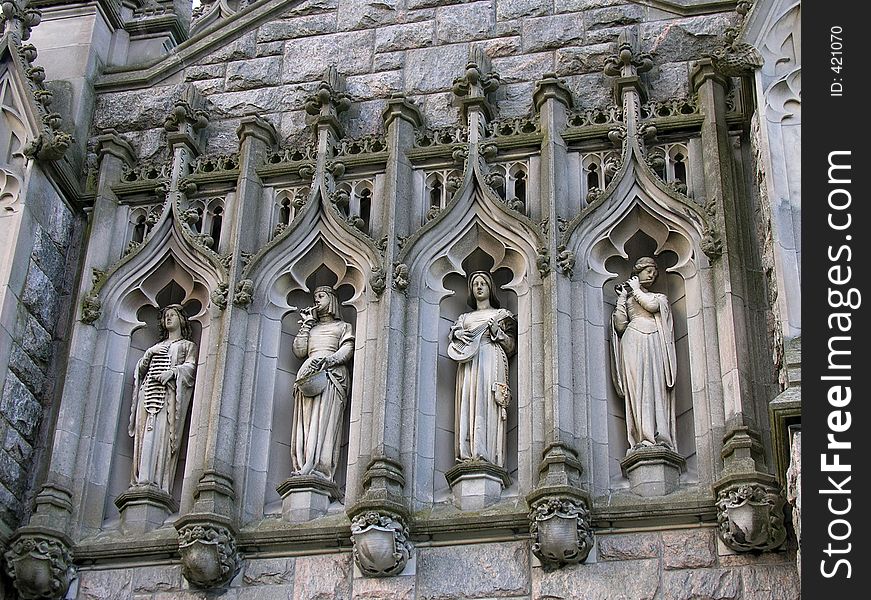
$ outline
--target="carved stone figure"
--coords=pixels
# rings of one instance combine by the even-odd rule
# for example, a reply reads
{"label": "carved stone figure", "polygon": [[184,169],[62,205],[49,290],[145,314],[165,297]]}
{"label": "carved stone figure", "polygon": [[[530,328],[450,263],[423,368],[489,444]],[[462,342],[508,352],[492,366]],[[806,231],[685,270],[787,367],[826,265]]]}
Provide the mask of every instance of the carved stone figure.
{"label": "carved stone figure", "polygon": [[302,310],[299,332],[293,343],[293,353],[304,361],[299,369],[293,390],[294,406],[291,440],[293,475],[317,475],[332,482],[340,449],[339,435],[345,403],[350,393],[348,364],[353,356],[354,336],[352,326],[341,319],[339,299],[331,286],[321,286],[314,290],[314,306]]}
{"label": "carved stone figure", "polygon": [[662,445],[676,452],[676,433],[674,399],[676,360],[673,323],[669,302],[664,294],[651,292],[648,288],[654,283],[659,273],[654,258],[644,257],[635,262],[630,280],[618,286],[617,306],[612,316],[613,381],[619,396],[625,399],[627,431],[631,451],[640,447]]}
{"label": "carved stone figure", "polygon": [[484,461],[504,467],[507,411],[510,401],[508,358],[516,349],[516,320],[510,311],[501,308],[494,289],[492,277],[488,272],[479,271],[471,274],[468,281],[469,303],[475,310],[461,315],[450,331],[449,357],[458,363],[456,383],[455,408],[456,456],[459,461]]}
{"label": "carved stone figure", "polygon": [[197,360],[197,347],[191,339],[190,325],[180,305],[170,305],[162,310],[160,320],[160,341],[148,349],[136,365],[134,380],[133,400],[128,433],[134,440],[133,466],[131,480],[132,486],[154,486],[170,494],[177,464],[182,432],[192,396]]}

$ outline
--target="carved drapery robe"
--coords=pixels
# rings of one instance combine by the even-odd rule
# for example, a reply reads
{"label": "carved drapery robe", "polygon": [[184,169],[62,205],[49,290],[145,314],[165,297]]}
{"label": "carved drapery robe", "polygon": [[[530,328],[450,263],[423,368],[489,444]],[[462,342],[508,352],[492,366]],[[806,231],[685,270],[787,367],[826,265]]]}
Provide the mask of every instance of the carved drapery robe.
{"label": "carved drapery robe", "polygon": [[[134,377],[133,401],[128,433],[134,438],[133,467],[131,479],[131,485],[153,485],[170,494],[177,465],[182,433],[192,395],[196,369],[197,347],[191,340],[180,339],[175,341],[164,340],[149,348],[137,364]],[[165,384],[160,383],[158,378],[165,370],[171,370],[175,375]]]}
{"label": "carved drapery robe", "polygon": [[663,444],[676,451],[676,428],[674,398],[676,363],[673,320],[668,299],[664,294],[650,292],[642,288],[630,294],[624,305],[619,302],[612,316],[612,372],[614,384],[619,396],[625,399],[627,431],[630,449],[638,445]]}
{"label": "carved drapery robe", "polygon": [[[298,371],[293,393],[294,403],[291,436],[292,465],[294,473],[304,475],[317,474],[332,482],[338,461],[340,448],[340,434],[345,403],[349,394],[349,371],[347,365],[353,356],[354,340],[352,325],[340,320],[315,324],[307,334],[301,331],[294,341],[293,350],[297,357],[305,359]],[[319,370],[312,363],[317,359],[335,355],[336,365],[325,369],[327,381],[322,393],[311,396],[304,395],[299,383]]]}
{"label": "carved drapery robe", "polygon": [[[511,397],[509,382],[508,358],[515,350],[516,339],[514,331],[516,327],[515,319],[508,310],[489,308],[466,313],[461,315],[451,329],[448,356],[458,362],[455,399],[455,452],[458,460],[483,460],[504,468],[507,412]],[[456,335],[463,330],[472,334],[470,343],[463,343]],[[493,317],[499,325],[496,336],[491,333],[488,322]]]}

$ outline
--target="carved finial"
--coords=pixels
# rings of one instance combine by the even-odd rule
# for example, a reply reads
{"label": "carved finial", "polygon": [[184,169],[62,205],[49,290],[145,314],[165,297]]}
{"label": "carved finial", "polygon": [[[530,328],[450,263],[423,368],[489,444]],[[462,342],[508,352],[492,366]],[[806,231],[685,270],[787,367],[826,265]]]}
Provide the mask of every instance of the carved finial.
{"label": "carved finial", "polygon": [[4,0],[0,6],[0,20],[3,26],[3,35],[8,34],[18,41],[26,40],[30,37],[31,29],[36,26],[41,22],[41,14],[39,10],[29,6],[31,0]]}
{"label": "carved finial", "polygon": [[316,91],[305,100],[305,109],[308,114],[315,116],[334,117],[350,108],[351,101],[348,95],[344,93],[345,79],[338,71],[335,66],[329,66]]}
{"label": "carved finial", "polygon": [[649,71],[654,66],[651,54],[637,52],[637,39],[634,31],[630,29],[624,29],[619,35],[617,43],[618,47],[615,55],[606,59],[604,66],[604,73],[609,76],[618,77],[633,77]]}
{"label": "carved finial", "polygon": [[474,47],[471,51],[464,75],[454,80],[452,91],[459,97],[485,97],[489,94],[496,91],[501,83],[499,75],[492,70],[492,66],[489,59],[480,47]]}

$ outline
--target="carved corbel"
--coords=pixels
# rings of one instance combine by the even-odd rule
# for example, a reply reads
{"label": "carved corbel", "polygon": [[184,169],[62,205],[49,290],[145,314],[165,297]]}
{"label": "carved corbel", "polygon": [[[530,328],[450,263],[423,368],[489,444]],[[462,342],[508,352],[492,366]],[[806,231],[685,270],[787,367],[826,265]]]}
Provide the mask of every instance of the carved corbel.
{"label": "carved corbel", "polygon": [[71,582],[75,576],[69,541],[64,536],[51,534],[43,531],[33,531],[19,534],[13,541],[5,555],[7,571],[20,598],[24,600],[59,600],[65,597]]}
{"label": "carved corbel", "polygon": [[756,482],[734,484],[719,491],[716,504],[720,539],[730,548],[739,552],[774,550],[783,544],[786,538],[783,509],[784,500],[776,487]]}
{"label": "carved corbel", "polygon": [[233,298],[233,304],[238,307],[245,308],[250,305],[253,300],[254,286],[253,281],[249,279],[244,279],[239,281],[235,287]]}
{"label": "carved corbel", "polygon": [[194,586],[207,589],[213,589],[225,586],[234,578],[241,568],[241,558],[237,550],[233,532],[221,524],[204,521],[195,521],[177,525],[179,552],[181,556],[182,569],[185,579]]}
{"label": "carved corbel", "polygon": [[579,498],[554,496],[547,496],[532,503],[529,515],[530,523],[530,532],[533,540],[532,551],[547,568],[552,569],[585,561],[593,546],[594,540],[589,509],[586,502]]}
{"label": "carved corbel", "polygon": [[739,77],[751,75],[754,71],[762,66],[764,61],[759,51],[750,44],[739,42],[740,29],[736,27],[730,27],[725,30],[724,34],[725,40],[722,45],[711,53],[710,58],[714,69],[720,74],[727,77]]}
{"label": "carved corbel", "polygon": [[409,540],[409,532],[401,516],[391,512],[370,510],[358,514],[351,520],[351,535],[354,559],[361,572],[367,577],[381,577],[397,575],[402,572],[413,552],[413,546]]}

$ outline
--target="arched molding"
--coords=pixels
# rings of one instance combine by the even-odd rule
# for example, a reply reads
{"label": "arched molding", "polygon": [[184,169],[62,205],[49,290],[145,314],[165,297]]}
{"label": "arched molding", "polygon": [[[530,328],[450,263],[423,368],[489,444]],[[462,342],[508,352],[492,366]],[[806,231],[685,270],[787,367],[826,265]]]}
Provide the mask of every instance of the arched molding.
{"label": "arched molding", "polygon": [[718,445],[708,432],[723,421],[722,392],[717,384],[719,371],[716,344],[717,331],[713,303],[713,280],[708,258],[701,250],[703,241],[710,230],[708,218],[697,204],[666,186],[644,161],[641,147],[635,139],[628,139],[624,142],[622,163],[602,196],[587,207],[568,227],[562,243],[577,258],[571,278],[573,335],[584,346],[573,369],[582,376],[575,378],[575,403],[590,403],[583,423],[575,424],[579,431],[589,430],[591,483],[596,494],[615,491],[610,464],[615,460],[612,435],[626,435],[616,423],[610,407],[617,406],[610,375],[610,312],[615,296],[606,286],[616,278],[628,274],[612,272],[611,260],[619,256],[625,264],[641,256],[631,256],[627,246],[639,232],[652,239],[653,248],[649,251],[656,257],[665,254],[675,259],[665,271],[679,275],[681,311],[686,313],[686,352],[678,368],[690,381],[682,383],[691,397],[694,448],[683,449],[696,452],[699,485],[714,481]]}
{"label": "arched molding", "polygon": [[[336,249],[338,254],[357,258],[357,268],[368,277],[370,271],[381,267],[382,261],[381,255],[373,240],[343,220],[330,202],[325,193],[324,186],[320,185],[313,185],[305,205],[295,212],[292,222],[251,258],[243,270],[241,278],[253,280],[255,290],[262,289],[263,281],[271,281],[278,264],[290,272],[287,256],[304,256],[298,250],[300,246],[309,250],[313,235],[317,235],[328,245]],[[364,288],[354,287],[358,296],[363,293]],[[277,298],[272,300],[274,305],[281,306]],[[267,289],[267,294],[272,293]]]}
{"label": "arched molding", "polygon": [[[408,265],[412,272],[421,264],[433,261],[435,256],[451,245],[451,240],[455,240],[462,236],[474,222],[487,231],[510,242],[513,247],[522,249],[535,265],[536,249],[544,245],[545,240],[539,227],[525,215],[508,207],[485,182],[476,160],[469,158],[469,165],[464,174],[463,183],[443,210],[407,239],[397,257],[397,261]],[[411,289],[410,294],[421,293],[421,289]],[[531,272],[527,276],[538,277]]]}

